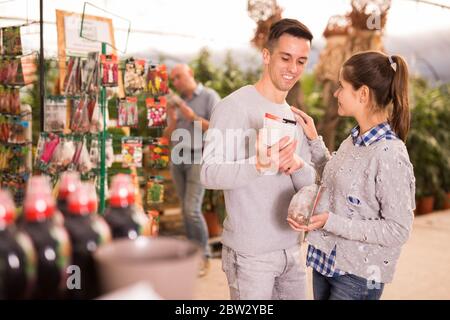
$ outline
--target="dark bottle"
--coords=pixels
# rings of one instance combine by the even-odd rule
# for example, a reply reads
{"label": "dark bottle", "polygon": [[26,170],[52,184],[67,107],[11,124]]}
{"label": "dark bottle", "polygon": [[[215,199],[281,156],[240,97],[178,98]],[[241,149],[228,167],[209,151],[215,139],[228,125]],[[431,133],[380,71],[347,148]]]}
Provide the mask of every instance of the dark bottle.
{"label": "dark bottle", "polygon": [[67,205],[67,199],[71,194],[76,192],[79,187],[80,183],[80,177],[78,172],[64,172],[61,176],[58,191],[57,202],[57,206],[59,210],[65,218],[68,214]]}
{"label": "dark bottle", "polygon": [[68,291],[68,297],[71,299],[92,299],[98,296],[99,292],[98,287],[98,283],[93,255],[98,246],[110,240],[111,236],[106,222],[96,214],[97,204],[96,188],[92,185],[84,183],[78,186],[77,192],[70,195],[67,200],[67,209],[68,214],[65,218],[65,225],[70,237],[72,248],[72,265],[78,267],[81,275],[78,286],[75,279]]}
{"label": "dark bottle", "polygon": [[56,223],[53,219],[56,210],[55,206],[55,202],[51,195],[51,189],[46,180],[39,177],[32,177],[28,187],[27,193],[24,205],[24,216],[25,220],[22,227],[25,233],[31,238],[37,257],[37,278],[32,291],[32,299],[61,299],[65,291],[67,274],[66,271],[70,261],[71,251],[69,237],[66,230],[60,225]]}
{"label": "dark bottle", "polygon": [[143,211],[138,208],[135,204],[136,197],[135,194],[135,190],[130,176],[122,174],[120,174],[113,177],[108,207],[105,211],[105,219],[110,227],[113,238],[124,238],[135,239],[141,235],[150,235],[150,221]]}
{"label": "dark bottle", "polygon": [[19,232],[14,224],[15,216],[15,206],[13,201],[8,192],[0,190],[0,300],[15,300],[28,298],[30,293],[30,289],[34,276],[35,271],[34,260],[34,252],[31,239],[24,234]]}

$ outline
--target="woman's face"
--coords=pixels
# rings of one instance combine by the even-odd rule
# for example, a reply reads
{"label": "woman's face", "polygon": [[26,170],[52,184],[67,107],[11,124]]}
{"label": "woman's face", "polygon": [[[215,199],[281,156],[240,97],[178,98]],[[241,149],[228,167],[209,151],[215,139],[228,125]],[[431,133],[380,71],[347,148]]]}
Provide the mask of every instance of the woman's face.
{"label": "woman's face", "polygon": [[342,74],[342,68],[339,74],[338,89],[334,92],[334,97],[338,99],[338,116],[348,116],[355,117],[358,111],[362,109],[361,101],[360,97],[360,90],[354,90],[353,86],[348,82],[343,79]]}

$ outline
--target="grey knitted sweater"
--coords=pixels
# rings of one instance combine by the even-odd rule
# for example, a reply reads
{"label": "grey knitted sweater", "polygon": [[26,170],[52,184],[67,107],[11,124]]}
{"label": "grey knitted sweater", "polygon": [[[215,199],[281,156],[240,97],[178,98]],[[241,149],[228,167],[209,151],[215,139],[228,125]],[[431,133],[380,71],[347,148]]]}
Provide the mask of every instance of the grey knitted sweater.
{"label": "grey knitted sweater", "polygon": [[312,161],[322,178],[322,183],[326,188],[316,212],[330,211],[329,219],[323,228],[308,234],[307,241],[318,249],[329,255],[336,245],[336,258],[335,267],[341,270],[371,280],[384,283],[392,282],[396,265],[400,255],[402,245],[406,242],[410,234],[415,206],[415,180],[412,166],[404,143],[400,140],[383,140],[365,147],[355,147],[350,136],[341,144],[338,151],[330,155],[321,138],[309,142],[311,147]]}

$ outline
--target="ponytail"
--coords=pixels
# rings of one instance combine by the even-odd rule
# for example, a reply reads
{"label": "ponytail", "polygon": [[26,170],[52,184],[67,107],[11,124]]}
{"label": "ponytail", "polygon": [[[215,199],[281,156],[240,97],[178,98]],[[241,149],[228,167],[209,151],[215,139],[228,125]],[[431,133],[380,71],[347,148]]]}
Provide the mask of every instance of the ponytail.
{"label": "ponytail", "polygon": [[401,56],[394,55],[390,58],[393,63],[391,65],[395,71],[390,90],[390,94],[392,98],[393,110],[389,121],[393,130],[401,140],[405,141],[410,127],[410,115],[408,93],[408,82],[409,78],[407,65],[405,61]]}

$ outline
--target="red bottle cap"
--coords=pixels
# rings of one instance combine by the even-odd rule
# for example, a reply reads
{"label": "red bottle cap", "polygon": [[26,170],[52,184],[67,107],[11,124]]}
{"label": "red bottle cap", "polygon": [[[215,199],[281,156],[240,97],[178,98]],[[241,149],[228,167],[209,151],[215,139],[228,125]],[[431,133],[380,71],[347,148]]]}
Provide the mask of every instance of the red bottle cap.
{"label": "red bottle cap", "polygon": [[0,227],[4,226],[4,227],[8,226],[14,222],[15,218],[15,205],[12,199],[10,193],[4,190],[0,190]]}
{"label": "red bottle cap", "polygon": [[76,192],[80,184],[80,177],[78,172],[64,172],[61,177],[58,196],[59,199],[67,199],[68,196],[72,193]]}
{"label": "red bottle cap", "polygon": [[98,208],[98,201],[97,192],[94,184],[90,183],[86,183],[86,187],[88,190],[89,198],[89,202],[88,204],[90,213],[94,213],[97,212]]}
{"label": "red bottle cap", "polygon": [[114,177],[112,181],[110,197],[110,206],[115,207],[125,207],[133,205],[135,202],[135,192],[133,184],[130,175],[119,174]]}
{"label": "red bottle cap", "polygon": [[69,213],[75,215],[87,215],[92,213],[92,206],[90,202],[91,197],[89,193],[90,191],[86,184],[80,184],[76,192],[70,194],[67,200],[68,210]]}
{"label": "red bottle cap", "polygon": [[34,193],[28,194],[24,204],[24,211],[26,220],[31,222],[40,221],[50,218],[53,216],[55,209],[55,203],[53,198],[50,195]]}

